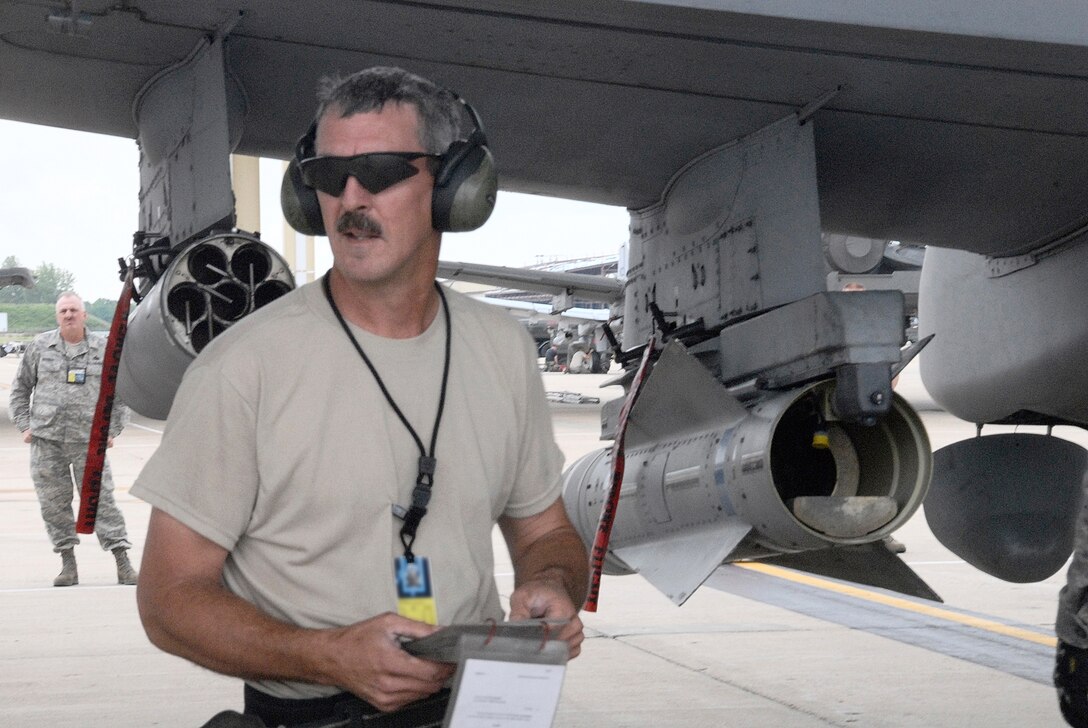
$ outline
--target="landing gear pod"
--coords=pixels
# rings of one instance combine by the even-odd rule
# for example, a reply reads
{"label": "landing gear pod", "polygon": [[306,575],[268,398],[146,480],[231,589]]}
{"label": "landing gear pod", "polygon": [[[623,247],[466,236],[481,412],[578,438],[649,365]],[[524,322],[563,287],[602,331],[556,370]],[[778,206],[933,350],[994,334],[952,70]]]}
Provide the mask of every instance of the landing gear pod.
{"label": "landing gear pod", "polygon": [[934,535],[944,546],[983,572],[1009,582],[1022,583],[1041,581],[1058,572],[1073,552],[1078,517],[1081,513],[1088,451],[1073,442],[1048,435],[1025,433],[1006,433],[972,438],[948,445],[934,453],[934,479],[925,503],[925,516]]}
{"label": "landing gear pod", "polygon": [[210,341],[240,319],[293,289],[293,276],[286,261],[274,250],[254,236],[242,233],[230,233],[210,236],[187,247],[177,254],[138,306],[130,321],[118,377],[118,394],[135,412],[157,419],[165,419],[169,413],[174,395],[189,364]]}

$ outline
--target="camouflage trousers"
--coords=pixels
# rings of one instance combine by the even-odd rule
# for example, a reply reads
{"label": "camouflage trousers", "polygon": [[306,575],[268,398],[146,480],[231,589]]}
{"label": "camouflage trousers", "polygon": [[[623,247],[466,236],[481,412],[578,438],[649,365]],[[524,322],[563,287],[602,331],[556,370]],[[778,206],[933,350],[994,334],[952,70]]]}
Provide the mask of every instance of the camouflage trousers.
{"label": "camouflage trousers", "polygon": [[[75,491],[81,489],[88,444],[84,442],[69,443],[31,437],[31,473],[47,533],[56,552],[70,549],[79,542],[75,527],[75,519],[72,506]],[[123,516],[115,502],[111,469],[107,458],[104,464],[95,528],[95,532],[102,549],[131,548]]]}
{"label": "camouflage trousers", "polygon": [[1060,590],[1055,629],[1059,639],[1068,644],[1084,649],[1088,649],[1088,499],[1085,499],[1078,518],[1073,557],[1068,569],[1066,585]]}

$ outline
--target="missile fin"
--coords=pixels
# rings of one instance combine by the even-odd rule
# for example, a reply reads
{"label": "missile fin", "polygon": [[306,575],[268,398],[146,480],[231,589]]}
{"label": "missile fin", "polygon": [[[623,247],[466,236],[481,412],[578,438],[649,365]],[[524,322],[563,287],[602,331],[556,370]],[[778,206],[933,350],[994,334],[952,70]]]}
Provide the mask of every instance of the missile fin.
{"label": "missile fin", "polygon": [[711,374],[709,370],[680,343],[674,340],[665,347],[650,373],[630,414],[626,436],[627,448],[633,449],[646,442],[679,437],[686,433],[703,431],[712,427],[728,428],[745,418],[748,413],[744,406]]}
{"label": "missile fin", "polygon": [[832,548],[783,555],[759,560],[759,562],[894,591],[906,595],[940,602],[944,601],[916,573],[881,541],[859,545]]}
{"label": "missile fin", "polygon": [[751,530],[751,525],[735,517],[724,521],[720,521],[703,528],[671,534],[665,539],[654,539],[613,549],[613,554],[641,575],[677,605],[682,605],[691,595],[722,563]]}

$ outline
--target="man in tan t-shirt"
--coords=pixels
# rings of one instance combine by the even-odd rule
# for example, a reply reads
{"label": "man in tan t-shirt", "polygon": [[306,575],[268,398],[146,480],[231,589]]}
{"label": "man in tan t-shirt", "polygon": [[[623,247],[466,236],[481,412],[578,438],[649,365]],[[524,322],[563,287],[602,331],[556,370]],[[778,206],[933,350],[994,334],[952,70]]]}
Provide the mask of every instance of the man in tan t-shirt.
{"label": "man in tan t-shirt", "polygon": [[[509,619],[545,618],[566,621],[558,634],[576,657],[584,636],[578,612],[587,588],[587,555],[559,500],[560,455],[554,442],[531,340],[467,299],[435,286],[441,230],[458,229],[462,208],[443,197],[461,172],[447,169],[485,153],[482,172],[468,169],[465,194],[491,196],[485,177],[491,163],[480,133],[457,142],[462,105],[454,95],[400,69],[376,68],[325,84],[315,125],[301,143],[296,165],[315,200],[333,252],[334,266],[322,282],[304,286],[241,322],[212,343],[193,364],[177,395],[161,446],[131,491],[153,505],[138,591],[140,614],[149,637],[157,646],[219,672],[246,678],[246,712],[272,724],[290,725],[332,717],[345,696],[362,699],[364,711],[407,711],[397,725],[435,725],[414,708],[444,687],[452,666],[416,658],[399,648],[399,639],[423,637],[437,629],[429,619],[396,614],[392,565],[428,560],[437,593],[436,621],[502,617],[492,572],[491,527],[499,524],[515,568],[515,588],[509,599]],[[485,371],[459,365],[466,343],[495,330],[508,340],[482,343],[504,361]],[[270,345],[286,330],[308,338],[306,359],[273,360]],[[501,393],[494,402],[478,401],[480,387]],[[408,537],[403,524],[419,521]]]}

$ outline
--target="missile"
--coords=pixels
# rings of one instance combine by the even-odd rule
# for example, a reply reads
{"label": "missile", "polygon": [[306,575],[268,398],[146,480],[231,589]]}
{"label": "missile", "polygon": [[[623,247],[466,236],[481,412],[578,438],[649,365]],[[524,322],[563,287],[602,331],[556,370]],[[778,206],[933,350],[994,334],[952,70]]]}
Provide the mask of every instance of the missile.
{"label": "missile", "polygon": [[[743,560],[772,560],[805,569],[805,555],[814,554],[813,570],[834,575],[836,561],[853,563],[851,578],[930,598],[938,597],[880,542],[913,515],[925,497],[933,469],[929,442],[922,421],[906,401],[895,394],[888,413],[870,425],[835,415],[835,379],[818,381],[742,403],[675,339],[664,348],[628,417],[624,477],[605,565],[606,574],[639,573],[678,605],[683,604],[720,564]],[[610,484],[610,451],[603,450],[588,454],[571,465],[564,474],[563,499],[569,516],[585,542],[591,545]]]}

